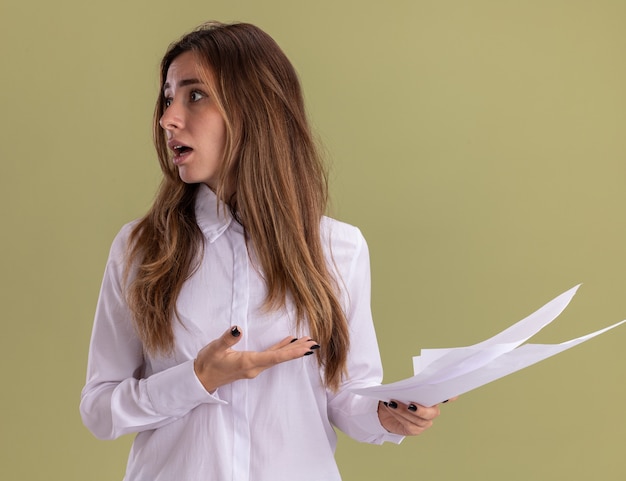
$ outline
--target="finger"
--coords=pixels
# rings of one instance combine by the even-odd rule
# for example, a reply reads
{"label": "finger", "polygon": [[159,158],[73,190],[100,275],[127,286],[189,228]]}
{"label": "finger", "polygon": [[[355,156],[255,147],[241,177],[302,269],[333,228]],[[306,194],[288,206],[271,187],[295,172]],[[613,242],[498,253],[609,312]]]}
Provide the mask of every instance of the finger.
{"label": "finger", "polygon": [[282,348],[297,341],[298,339],[291,336],[289,336],[267,349],[269,351],[274,351]]}
{"label": "finger", "polygon": [[436,405],[431,407],[427,407],[416,403],[409,403],[407,406],[407,410],[414,415],[418,416],[423,419],[432,421],[437,418],[440,414],[440,408]]}
{"label": "finger", "polygon": [[287,337],[276,344],[267,349],[267,351],[276,351],[280,349],[296,349],[302,351],[302,346],[308,346],[309,349],[314,351],[320,348],[316,341],[307,336],[301,338]]}
{"label": "finger", "polygon": [[389,431],[397,434],[406,435],[419,435],[432,426],[433,422],[416,417],[411,418],[407,416],[403,409],[405,405],[393,401],[383,403],[383,406],[379,406],[379,417],[385,428]]}
{"label": "finger", "polygon": [[415,403],[405,404],[401,402],[392,400],[386,405],[400,417],[421,426],[432,422],[435,418],[439,416],[440,411],[438,406],[428,407]]}
{"label": "finger", "polygon": [[294,360],[313,353],[318,349],[311,349],[318,345],[313,341],[307,341],[309,340],[291,342],[291,339],[285,340],[280,343],[287,342],[287,344],[279,348],[270,348],[266,351],[250,353],[252,355],[253,362],[260,367],[267,368],[277,364]]}
{"label": "finger", "polygon": [[240,341],[242,332],[238,326],[234,326],[228,330],[224,333],[219,338],[214,341],[214,348],[217,350],[228,350]]}
{"label": "finger", "polygon": [[315,354],[321,347],[316,341],[307,336],[299,339],[292,339],[289,344],[283,347],[282,350],[294,350],[299,353],[303,353],[304,356],[311,355]]}

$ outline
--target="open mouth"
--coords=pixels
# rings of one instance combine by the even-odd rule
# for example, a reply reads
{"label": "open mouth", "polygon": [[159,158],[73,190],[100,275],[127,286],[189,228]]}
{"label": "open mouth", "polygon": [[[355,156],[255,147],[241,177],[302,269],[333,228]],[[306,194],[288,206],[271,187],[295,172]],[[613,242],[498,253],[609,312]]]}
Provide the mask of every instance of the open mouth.
{"label": "open mouth", "polygon": [[187,146],[181,145],[179,146],[175,146],[173,150],[174,150],[175,155],[179,156],[184,155],[184,154],[189,152],[194,149]]}
{"label": "open mouth", "polygon": [[190,147],[183,145],[176,145],[172,147],[172,151],[174,152],[173,162],[176,164],[180,163],[185,157],[193,151],[194,150]]}

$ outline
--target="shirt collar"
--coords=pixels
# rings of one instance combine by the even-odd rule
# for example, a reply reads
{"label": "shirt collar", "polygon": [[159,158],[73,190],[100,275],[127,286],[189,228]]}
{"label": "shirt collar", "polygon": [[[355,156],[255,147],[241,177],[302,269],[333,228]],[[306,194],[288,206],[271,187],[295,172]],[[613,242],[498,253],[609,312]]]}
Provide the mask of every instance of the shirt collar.
{"label": "shirt collar", "polygon": [[200,184],[196,195],[195,206],[196,222],[204,235],[211,244],[220,237],[227,229],[233,221],[233,219],[227,206],[224,205],[210,188],[204,184]]}

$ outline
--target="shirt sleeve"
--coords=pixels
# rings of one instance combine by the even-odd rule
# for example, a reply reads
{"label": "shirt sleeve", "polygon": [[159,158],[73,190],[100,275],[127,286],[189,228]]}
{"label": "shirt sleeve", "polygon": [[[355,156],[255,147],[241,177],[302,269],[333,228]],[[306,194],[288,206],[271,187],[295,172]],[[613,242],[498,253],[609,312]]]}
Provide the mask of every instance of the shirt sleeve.
{"label": "shirt sleeve", "polygon": [[142,344],[135,331],[122,287],[124,260],[128,236],[131,227],[127,224],[114,240],[105,271],[96,311],[89,352],[86,384],[81,392],[80,412],[84,425],[99,439],[113,439],[125,434],[158,428],[180,418],[199,405],[205,403],[226,403],[219,399],[218,392],[210,394],[205,390],[195,374],[192,360],[185,361],[178,365],[144,378],[145,361]]}
{"label": "shirt sleeve", "polygon": [[381,424],[378,417],[378,400],[351,393],[350,388],[357,388],[378,385],[382,382],[382,364],[372,318],[370,301],[371,288],[369,252],[365,239],[356,227],[356,248],[347,269],[342,274],[343,283],[339,286],[345,290],[346,314],[349,325],[350,339],[350,350],[348,358],[348,377],[343,382],[338,391],[328,393],[328,408],[330,421],[342,431],[358,441],[379,444],[387,441],[399,444],[405,437],[388,432]]}

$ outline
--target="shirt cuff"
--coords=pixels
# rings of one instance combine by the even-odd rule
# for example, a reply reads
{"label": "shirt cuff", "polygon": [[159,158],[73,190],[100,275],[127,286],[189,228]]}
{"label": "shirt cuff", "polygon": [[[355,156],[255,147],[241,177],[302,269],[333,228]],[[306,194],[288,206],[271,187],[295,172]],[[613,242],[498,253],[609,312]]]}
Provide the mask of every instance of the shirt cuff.
{"label": "shirt cuff", "polygon": [[181,417],[199,405],[207,403],[222,404],[229,404],[219,398],[218,389],[212,395],[206,390],[197,377],[194,370],[194,359],[157,373],[146,379],[146,392],[156,412],[165,415],[177,417]]}
{"label": "shirt cuff", "polygon": [[363,415],[359,422],[364,431],[373,433],[372,437],[368,442],[375,444],[381,444],[384,442],[391,442],[395,444],[399,444],[404,440],[405,436],[389,432],[382,425],[378,416],[378,400],[372,398],[368,400],[373,404],[367,415]]}

